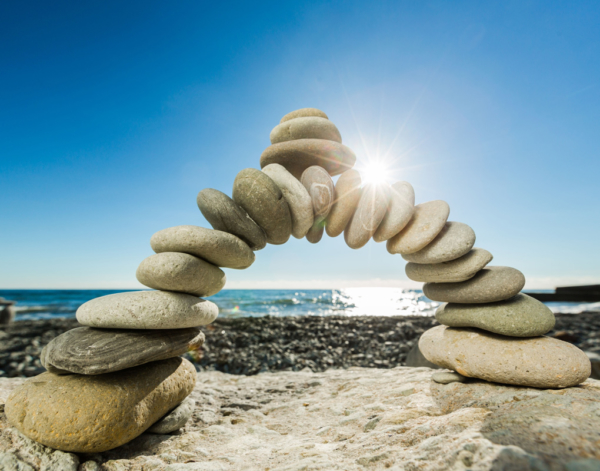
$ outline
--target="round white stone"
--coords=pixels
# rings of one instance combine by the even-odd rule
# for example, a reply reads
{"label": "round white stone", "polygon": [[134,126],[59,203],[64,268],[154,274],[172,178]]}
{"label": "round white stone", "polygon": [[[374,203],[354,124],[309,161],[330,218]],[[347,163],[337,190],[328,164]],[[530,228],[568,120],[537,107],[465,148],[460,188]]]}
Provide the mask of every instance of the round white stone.
{"label": "round white stone", "polygon": [[78,322],[86,326],[102,328],[133,329],[176,329],[201,326],[212,323],[218,316],[218,309],[217,305],[209,301],[190,295],[164,291],[139,291],[120,293],[99,297],[85,303],[77,309],[76,315]]}
{"label": "round white stone", "polygon": [[436,264],[451,261],[460,258],[471,250],[475,242],[476,237],[472,228],[465,224],[458,222],[454,222],[448,221],[442,230],[432,242],[422,249],[417,252],[409,254],[402,254],[402,257],[409,262],[425,264]]}

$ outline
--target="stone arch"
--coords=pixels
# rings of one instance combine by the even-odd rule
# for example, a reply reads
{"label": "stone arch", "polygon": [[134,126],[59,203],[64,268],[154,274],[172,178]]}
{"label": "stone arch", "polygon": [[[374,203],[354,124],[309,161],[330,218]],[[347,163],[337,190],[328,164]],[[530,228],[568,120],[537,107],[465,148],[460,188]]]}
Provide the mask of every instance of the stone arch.
{"label": "stone arch", "polygon": [[[341,141],[341,134],[322,111],[309,107],[286,114],[271,133],[272,144],[259,159],[262,170],[244,169],[236,176],[231,197],[215,190],[201,190],[197,203],[213,229],[182,225],[158,231],[150,240],[155,253],[140,263],[136,274],[139,281],[155,291],[128,292],[101,297],[85,303],[77,311],[77,320],[84,326],[56,337],[41,353],[41,362],[49,371],[44,378],[27,381],[8,398],[5,409],[9,422],[24,434],[43,444],[66,451],[94,453],[120,446],[151,427],[164,433],[182,426],[180,418],[194,406],[183,402],[195,386],[195,370],[188,361],[177,357],[190,348],[198,348],[205,339],[197,327],[212,322],[218,315],[217,305],[200,297],[214,295],[226,285],[223,268],[246,269],[255,261],[255,252],[269,244],[283,244],[292,236],[318,242],[324,234],[343,237],[351,248],[360,248],[373,238],[409,262],[406,271],[409,278],[424,283],[425,296],[444,303],[435,314],[440,324],[422,335],[419,345],[427,360],[461,374],[450,377],[452,381],[472,377],[499,383],[548,388],[562,388],[577,385],[589,377],[591,369],[587,356],[573,345],[543,335],[554,326],[554,315],[545,305],[519,292],[526,282],[522,273],[511,267],[488,267],[492,257],[486,250],[474,248],[475,232],[466,224],[448,221],[449,205],[441,200],[414,205],[414,191],[407,181],[388,185],[361,185],[360,175],[352,169],[357,157]],[[86,401],[92,394],[99,394],[108,401]],[[335,185],[330,177],[341,175]],[[129,419],[133,410],[137,420]]]}

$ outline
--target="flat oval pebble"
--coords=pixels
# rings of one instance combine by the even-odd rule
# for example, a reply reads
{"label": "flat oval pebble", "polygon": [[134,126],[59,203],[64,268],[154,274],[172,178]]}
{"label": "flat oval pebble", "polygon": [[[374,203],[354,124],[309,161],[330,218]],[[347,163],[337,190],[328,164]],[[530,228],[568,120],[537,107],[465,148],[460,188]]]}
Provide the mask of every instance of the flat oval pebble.
{"label": "flat oval pebble", "polygon": [[308,107],[310,108],[304,108],[293,111],[287,114],[281,118],[280,123],[283,123],[290,120],[303,117],[318,117],[328,119],[328,116],[322,111],[318,109]]}
{"label": "flat oval pebble", "polygon": [[324,220],[329,213],[335,198],[335,188],[332,179],[326,170],[318,166],[311,166],[304,171],[300,181],[307,191],[311,198],[314,216],[314,222],[318,223]]}
{"label": "flat oval pebble", "polygon": [[431,378],[434,382],[442,384],[448,384],[452,383],[457,382],[463,383],[468,381],[467,378],[455,372],[451,371],[442,371],[433,373]]}
{"label": "flat oval pebble", "polygon": [[243,240],[232,234],[218,230],[214,230],[192,225],[182,225],[161,230],[152,236],[150,242],[152,248],[156,253],[171,252],[180,252],[196,256],[216,266],[238,269],[245,269],[252,265],[255,259],[255,255],[251,248]]}
{"label": "flat oval pebble", "polygon": [[395,236],[388,240],[386,246],[389,253],[394,254],[409,254],[414,253],[422,249],[432,242],[443,229],[449,215],[450,209],[447,203],[441,200],[436,200],[416,205],[415,210],[412,218],[402,231]]}
{"label": "flat oval pebble", "polygon": [[316,223],[308,232],[306,235],[306,238],[310,243],[315,244],[319,242],[322,238],[324,231],[323,223]]}
{"label": "flat oval pebble", "polygon": [[194,400],[189,397],[187,397],[184,401],[148,429],[146,432],[157,434],[167,434],[180,429],[187,423],[193,414],[196,404]]}
{"label": "flat oval pebble", "polygon": [[346,171],[340,175],[335,185],[335,201],[327,218],[326,229],[327,234],[331,237],[337,237],[344,231],[357,208],[361,195],[361,186],[362,182],[360,174],[357,170],[353,169]]}
{"label": "flat oval pebble", "polygon": [[204,334],[197,328],[150,331],[146,330],[133,330],[99,329],[88,327],[80,327],[68,331],[51,340],[46,347],[42,360],[42,365],[51,372],[55,369],[76,374],[95,375],[108,373],[130,368],[154,361],[176,357],[200,348],[204,342]]}
{"label": "flat oval pebble", "polygon": [[423,292],[430,300],[453,303],[490,303],[508,299],[518,294],[525,285],[525,277],[519,270],[510,267],[490,266],[481,270],[473,277],[468,280],[457,283],[424,283]]}
{"label": "flat oval pebble", "polygon": [[521,293],[508,300],[483,304],[469,304],[447,303],[441,305],[436,311],[435,316],[439,323],[452,327],[473,327],[503,335],[514,337],[527,337],[540,336],[552,330],[555,324],[555,317],[552,311],[543,303],[527,295]]}
{"label": "flat oval pebble", "polygon": [[164,252],[149,256],[140,263],[136,272],[136,277],[140,283],[154,289],[178,292],[199,296],[211,296],[219,292],[224,286],[226,282],[226,277],[223,271],[217,267],[197,257],[185,253],[169,252]]}
{"label": "flat oval pebble", "polygon": [[203,215],[213,228],[220,231],[226,232],[238,237],[248,244],[251,249],[256,251],[265,247],[267,242],[265,233],[261,227],[249,216],[247,212],[231,199],[230,197],[219,191],[214,189],[204,189],[197,195],[197,204]]}
{"label": "flat oval pebble", "polygon": [[363,189],[359,203],[355,212],[345,229],[344,234],[344,238],[346,243],[350,248],[355,249],[361,248],[368,242],[379,226],[387,211],[391,195],[390,187],[383,185],[368,185]]}
{"label": "flat oval pebble", "polygon": [[85,303],[77,309],[76,316],[79,323],[92,327],[123,329],[178,329],[205,325],[214,321],[219,313],[217,305],[209,301],[190,295],[165,291],[138,291],[113,294],[96,298]]}
{"label": "flat oval pebble", "polygon": [[281,245],[288,241],[292,231],[292,220],[290,210],[282,192],[277,185],[268,175],[254,168],[248,168],[239,172],[234,180],[232,197],[264,231],[269,244]]}
{"label": "flat oval pebble", "polygon": [[434,240],[425,247],[417,252],[409,254],[402,254],[403,258],[410,262],[424,264],[436,264],[451,261],[459,258],[468,253],[472,248],[475,242],[476,237],[472,228],[465,224],[458,222],[447,221],[442,230]]}
{"label": "flat oval pebble", "polygon": [[91,376],[81,375],[57,375],[45,373],[27,380],[8,397],[5,407],[8,422],[26,436],[44,445],[59,450],[78,453],[98,453],[118,447],[138,436],[188,396],[195,386],[196,374],[194,366],[187,360],[180,358],[171,358],[104,375]]}
{"label": "flat oval pebble", "polygon": [[414,211],[415,194],[412,185],[404,181],[394,183],[391,187],[391,197],[387,212],[384,218],[373,236],[374,242],[382,242],[387,240],[399,233],[408,223],[412,218]]}
{"label": "flat oval pebble", "polygon": [[304,170],[310,166],[317,165],[326,169],[330,175],[338,175],[353,167],[356,161],[356,157],[353,151],[345,145],[334,141],[319,139],[299,139],[301,140],[288,141],[271,145],[262,154],[260,160],[260,166],[263,168],[270,164],[277,163],[282,165],[299,180]]}
{"label": "flat oval pebble", "polygon": [[425,332],[419,341],[419,348],[428,360],[440,366],[456,371],[461,375],[499,383],[540,388],[563,388],[575,386],[586,380],[591,372],[590,362],[585,353],[573,345],[550,337],[513,338],[474,329],[450,328],[442,325],[433,328]]}
{"label": "flat oval pebble", "polygon": [[312,226],[314,221],[312,200],[308,192],[301,182],[297,179],[282,166],[278,164],[272,164],[263,168],[263,172],[269,176],[277,185],[280,189],[289,207],[292,220],[292,235],[296,238],[300,239],[305,236]]}
{"label": "flat oval pebble", "polygon": [[405,267],[405,271],[408,278],[414,281],[425,282],[448,283],[454,283],[464,281],[470,279],[490,262],[493,258],[492,254],[484,249],[478,248],[474,248],[458,259],[447,262],[432,264],[426,264],[408,263]]}
{"label": "flat oval pebble", "polygon": [[299,117],[284,122],[276,126],[270,133],[270,139],[272,144],[299,139],[322,139],[329,140],[341,143],[342,139],[338,129],[332,122],[325,118],[317,117]]}

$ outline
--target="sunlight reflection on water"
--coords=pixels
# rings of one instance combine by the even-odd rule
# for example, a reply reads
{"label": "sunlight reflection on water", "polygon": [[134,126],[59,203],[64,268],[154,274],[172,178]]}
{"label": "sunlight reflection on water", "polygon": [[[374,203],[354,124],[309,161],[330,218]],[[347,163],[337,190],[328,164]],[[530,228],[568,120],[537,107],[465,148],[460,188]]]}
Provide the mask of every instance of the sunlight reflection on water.
{"label": "sunlight reflection on water", "polygon": [[430,301],[424,297],[421,291],[398,288],[366,288],[351,288],[332,290],[225,290],[210,298],[220,307],[220,316],[227,317],[249,317],[269,315],[274,316],[286,316],[317,315],[321,316],[336,315],[346,315],[350,316],[363,315],[384,316],[413,315],[432,316],[440,303]]}

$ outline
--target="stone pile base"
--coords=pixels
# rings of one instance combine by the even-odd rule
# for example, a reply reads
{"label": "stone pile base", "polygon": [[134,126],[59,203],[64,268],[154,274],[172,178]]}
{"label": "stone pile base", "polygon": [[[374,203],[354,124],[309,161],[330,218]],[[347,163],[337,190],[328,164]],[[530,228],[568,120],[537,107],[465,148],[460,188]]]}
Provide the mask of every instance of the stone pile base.
{"label": "stone pile base", "polygon": [[[430,369],[398,367],[389,370],[357,368],[327,371],[323,373],[293,372],[265,373],[248,377],[212,372],[200,373],[197,385],[191,396],[198,404],[193,417],[179,435],[143,435],[122,447],[96,455],[78,455],[51,450],[24,437],[7,424],[5,415],[0,412],[0,469],[13,470],[61,469],[66,471],[117,470],[213,471],[222,470],[362,470],[366,469],[411,470],[510,470],[600,470],[600,450],[596,445],[600,428],[600,381],[589,380],[577,387],[560,390],[546,390],[503,386],[477,381],[444,385],[432,383]],[[0,379],[0,403],[8,396],[9,391],[23,379]]]}

